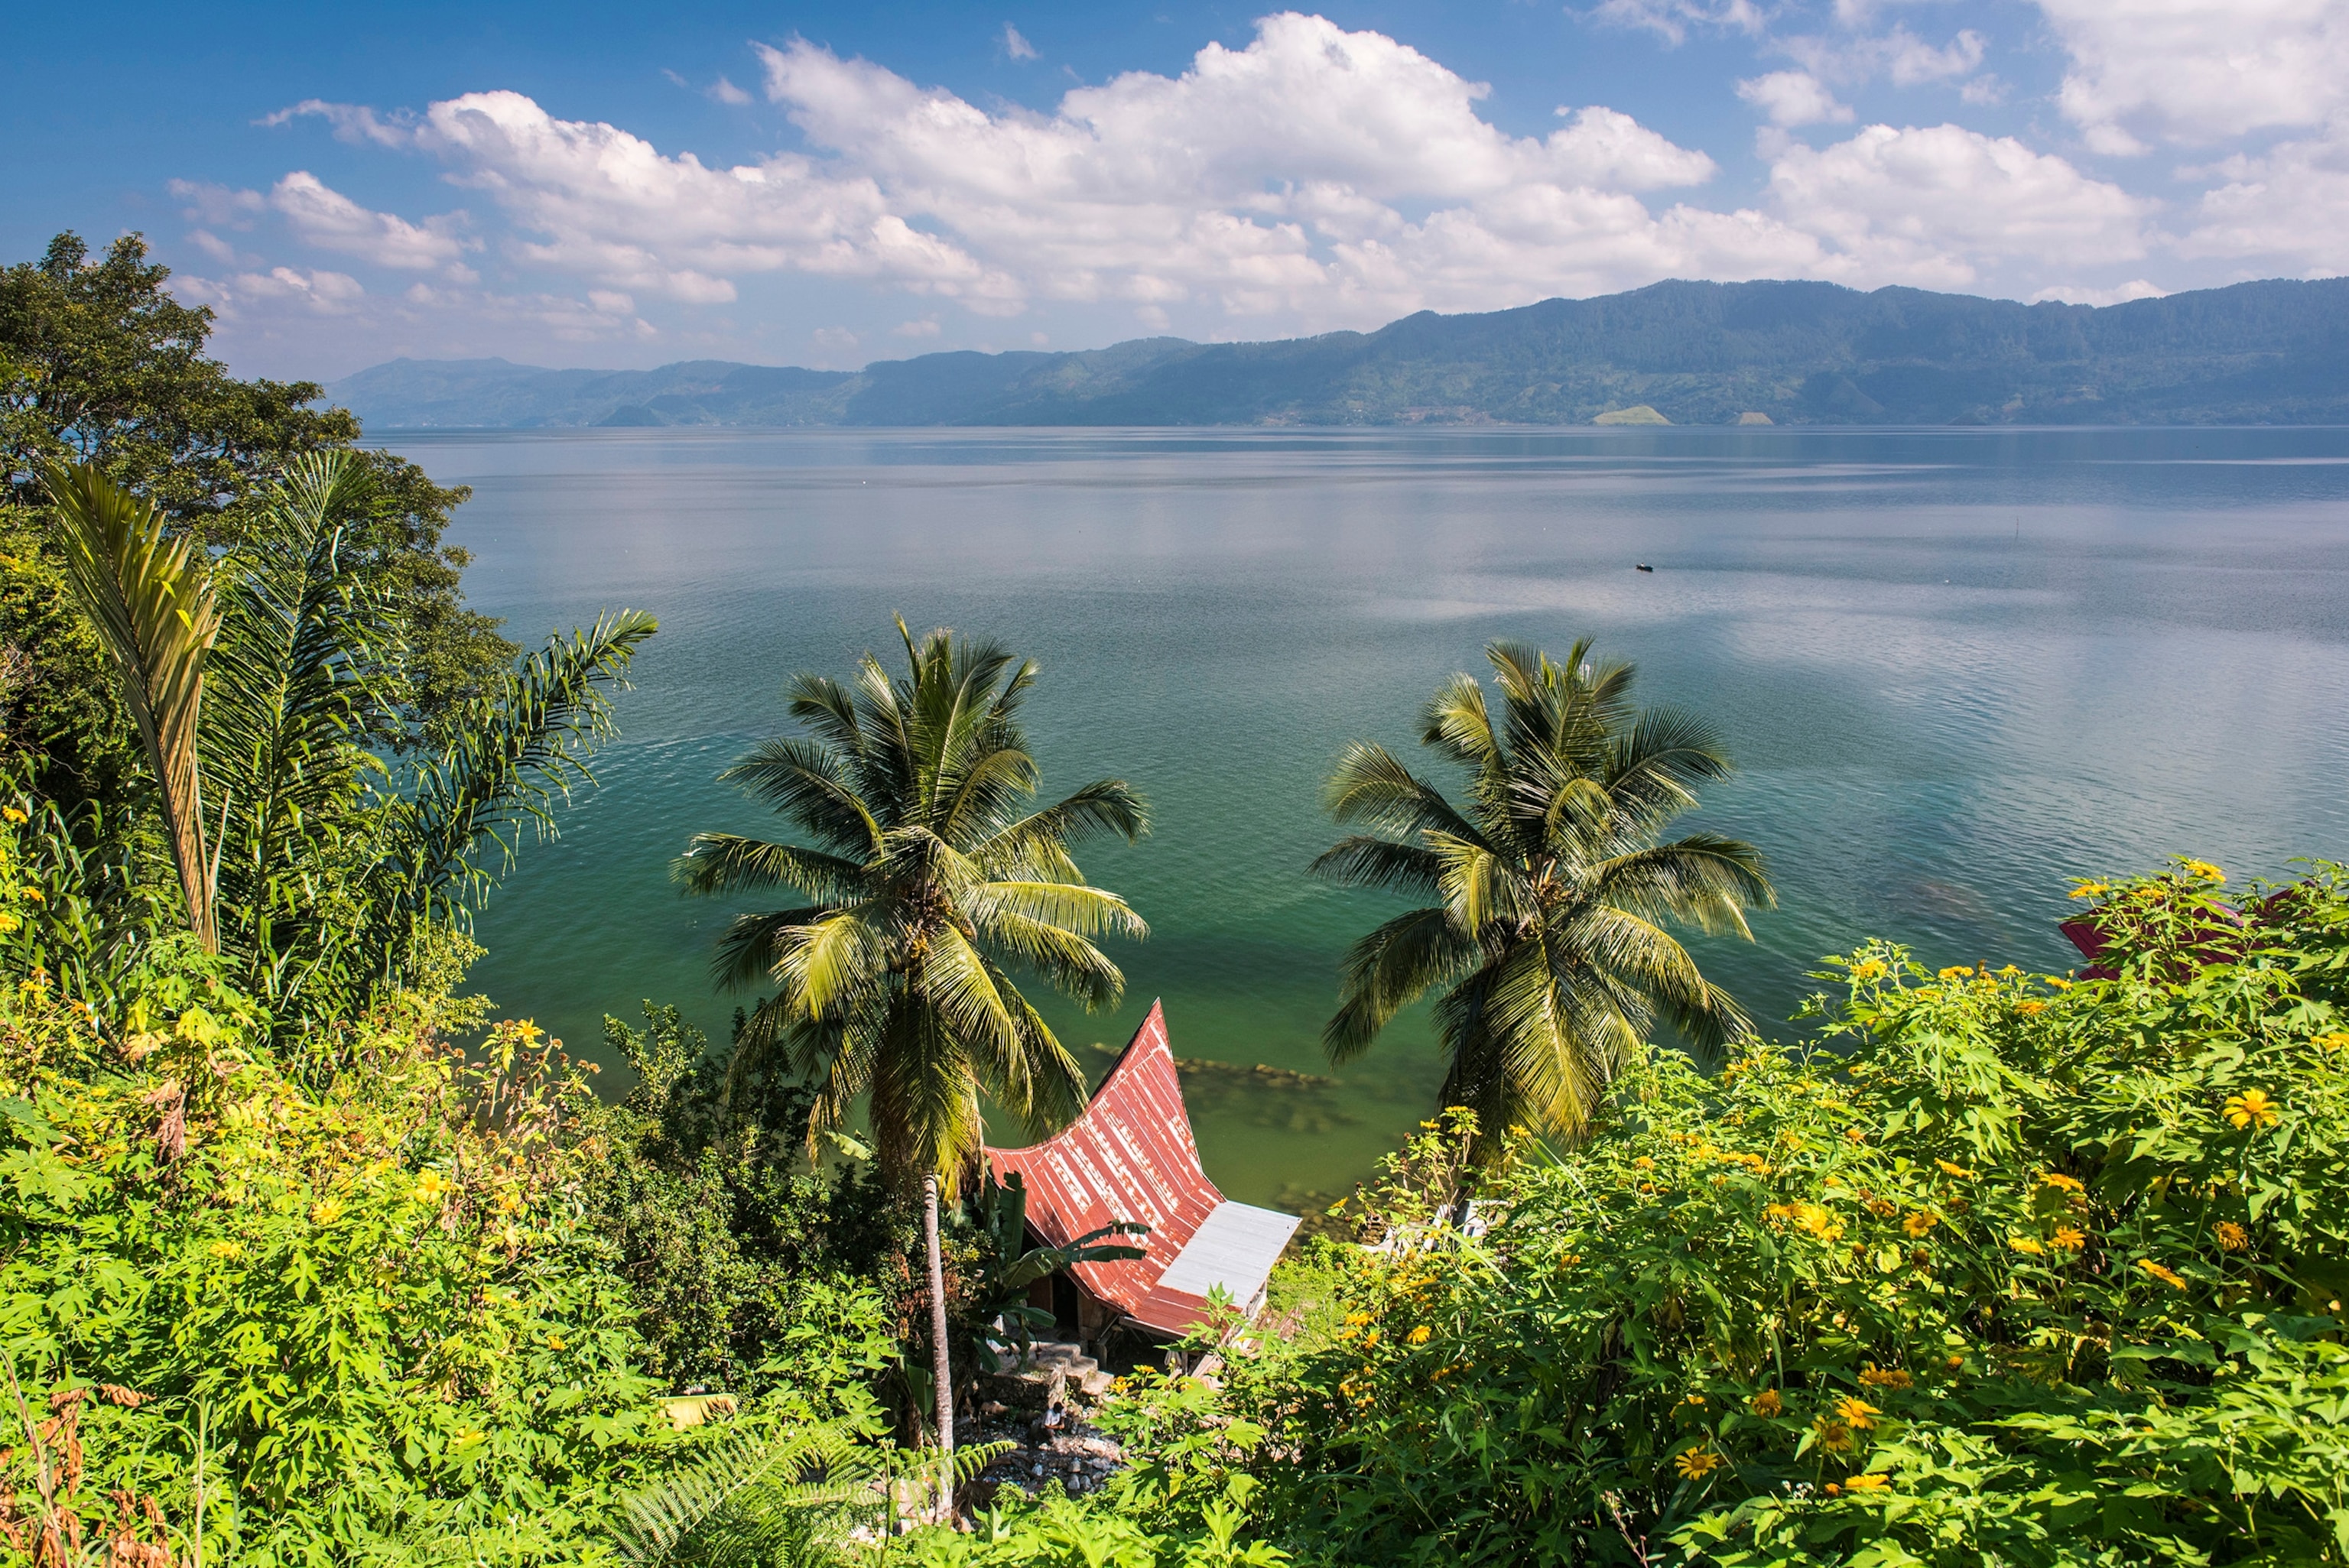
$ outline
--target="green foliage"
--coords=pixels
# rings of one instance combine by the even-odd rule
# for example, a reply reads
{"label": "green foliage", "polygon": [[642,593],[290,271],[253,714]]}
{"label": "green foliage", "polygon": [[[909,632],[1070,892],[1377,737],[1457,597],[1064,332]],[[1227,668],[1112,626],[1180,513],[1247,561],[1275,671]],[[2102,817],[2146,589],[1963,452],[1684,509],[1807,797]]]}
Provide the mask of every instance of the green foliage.
{"label": "green foliage", "polygon": [[[58,1501],[94,1528],[114,1512],[109,1490],[149,1498],[184,1540],[201,1521],[213,1561],[326,1563],[416,1534],[498,1541],[514,1561],[567,1557],[647,1458],[675,1442],[647,1398],[626,1294],[581,1217],[585,1164],[562,1134],[586,1099],[584,1085],[527,1026],[500,1025],[477,1059],[434,1042],[469,1015],[433,997],[397,996],[356,1026],[365,1071],[315,1096],[283,1076],[262,1048],[259,1015],[198,955],[149,963],[113,1028],[30,979],[0,995],[0,1342],[35,1402],[99,1389],[79,1410],[80,1472]],[[31,1478],[22,1449],[0,1485],[21,1506]]]}
{"label": "green foliage", "polygon": [[1663,921],[1749,937],[1743,911],[1774,901],[1758,851],[1744,842],[1704,832],[1663,841],[1664,828],[1697,804],[1696,788],[1730,769],[1715,733],[1690,714],[1631,706],[1632,665],[1594,664],[1586,640],[1561,664],[1528,645],[1495,642],[1486,649],[1502,701],[1495,714],[1474,676],[1458,674],[1431,699],[1422,717],[1422,742],[1470,777],[1469,800],[1458,807],[1377,744],[1350,746],[1329,782],[1325,799],[1333,817],[1374,830],[1345,839],[1316,860],[1315,872],[1349,885],[1387,890],[1433,901],[1388,920],[1355,944],[1346,958],[1340,1006],[1323,1034],[1334,1062],[1359,1057],[1396,1015],[1435,989],[1434,1021],[1448,1058],[1443,1104],[1468,1108],[1491,1132],[1521,1123],[1572,1136],[1594,1114],[1619,1067],[1637,1058],[1659,1016],[1708,1057],[1751,1031],[1743,1011],[1703,975]]}
{"label": "green foliage", "polygon": [[1257,1466],[1285,1541],[1317,1562],[1707,1561],[1725,1564],[2095,1564],[2344,1562],[2349,1374],[2340,1301],[2349,1280],[2349,1060],[2341,979],[2349,967],[2349,873],[2331,865],[2240,919],[2213,892],[2216,870],[2188,861],[2176,874],[2089,889],[2116,978],[2077,982],[1960,965],[1931,973],[1879,944],[1838,963],[1813,1047],[1749,1049],[1712,1079],[1672,1053],[1638,1062],[1583,1143],[1556,1156],[1534,1150],[1485,1190],[1504,1215],[1485,1238],[1404,1227],[1394,1248],[1326,1264],[1345,1310],[1235,1359],[1222,1412],[1261,1421],[1280,1462]]}
{"label": "green foliage", "polygon": [[[322,391],[314,382],[239,381],[203,352],[213,321],[209,308],[182,306],[165,290],[168,270],[149,261],[142,238],[126,234],[94,262],[78,235],[58,234],[41,261],[0,269],[0,509],[26,519],[43,510],[39,474],[47,463],[91,461],[112,481],[151,499],[179,526],[212,547],[251,543],[263,527],[260,503],[275,477],[305,454],[344,449],[373,477],[368,505],[351,525],[347,546],[355,571],[394,606],[410,650],[396,707],[407,723],[423,727],[435,745],[447,741],[457,707],[490,687],[518,650],[496,634],[496,622],[464,610],[459,582],[466,553],[440,542],[451,511],[469,492],[435,486],[418,466],[385,452],[358,449],[359,423],[344,408],[316,407]],[[53,640],[26,635],[50,630],[44,604],[0,604],[0,642],[26,649],[42,667],[49,708],[65,707]],[[41,780],[44,791],[72,804],[84,798]],[[103,734],[78,732],[81,748],[103,748]],[[99,796],[113,810],[129,802]]]}
{"label": "green foliage", "polygon": [[585,1139],[595,1154],[587,1201],[642,1313],[647,1369],[675,1389],[693,1385],[755,1395],[812,1418],[869,1423],[875,1411],[870,1387],[895,1357],[898,1308],[883,1288],[917,1241],[914,1218],[863,1162],[847,1161],[828,1176],[807,1162],[801,1143],[812,1092],[761,1068],[738,1076],[672,1008],[644,1004],[645,1029],[606,1017],[606,1043],[639,1078],[624,1100],[593,1114]]}

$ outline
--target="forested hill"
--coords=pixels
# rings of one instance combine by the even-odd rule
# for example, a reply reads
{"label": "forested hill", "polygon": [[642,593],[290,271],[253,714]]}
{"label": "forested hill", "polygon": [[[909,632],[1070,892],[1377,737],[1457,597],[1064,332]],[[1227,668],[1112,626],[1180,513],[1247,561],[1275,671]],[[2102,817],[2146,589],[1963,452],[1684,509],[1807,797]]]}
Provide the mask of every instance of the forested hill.
{"label": "forested hill", "polygon": [[1220,346],[1155,337],[1081,353],[943,353],[841,372],[689,360],[647,371],[545,370],[494,360],[392,362],[362,371],[327,388],[374,430],[419,427],[1379,424],[1429,422],[1584,423],[1607,411],[1645,404],[1677,424],[1724,424],[1758,413],[1776,423],[2349,423],[2349,279],[2251,283],[2104,307],[2009,302],[1894,287],[1866,293],[1817,282],[1666,283],[1623,294],[1480,315],[1415,314],[1372,333]]}

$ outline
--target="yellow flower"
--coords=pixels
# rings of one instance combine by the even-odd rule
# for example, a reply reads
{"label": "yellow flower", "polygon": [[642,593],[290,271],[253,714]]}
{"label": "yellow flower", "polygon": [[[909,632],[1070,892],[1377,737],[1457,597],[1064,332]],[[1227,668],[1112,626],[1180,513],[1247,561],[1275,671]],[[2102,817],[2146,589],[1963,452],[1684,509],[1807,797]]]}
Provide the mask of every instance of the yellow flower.
{"label": "yellow flower", "polygon": [[2057,1228],[2052,1239],[2054,1245],[2067,1252],[2077,1252],[2085,1245],[2085,1234],[2075,1226],[2063,1225]]}
{"label": "yellow flower", "polygon": [[446,1194],[454,1190],[453,1185],[437,1171],[428,1169],[420,1174],[416,1182],[413,1192],[416,1201],[429,1204],[438,1204]]}
{"label": "yellow flower", "polygon": [[1652,1171],[1656,1169],[1656,1162],[1651,1158],[1642,1156],[1636,1159],[1633,1162],[1635,1169],[1642,1171]]}
{"label": "yellow flower", "polygon": [[26,823],[28,820],[27,814],[21,809],[14,806],[0,810],[0,817],[4,817],[8,822],[20,825]]}
{"label": "yellow flower", "polygon": [[1701,1393],[1692,1392],[1684,1397],[1684,1403],[1688,1405],[1702,1408],[1707,1402]]}
{"label": "yellow flower", "polygon": [[2035,999],[2026,999],[2016,1002],[2016,1010],[2023,1015],[2032,1016],[2043,1012],[2047,1005],[2044,1001]]}
{"label": "yellow flower", "polygon": [[1944,980],[1972,976],[1976,971],[1971,967],[1963,965],[1953,965],[1938,970],[1938,977]]}
{"label": "yellow flower", "polygon": [[2066,991],[2072,987],[2073,982],[2069,977],[2045,976],[2045,982],[2051,988],[2060,991]]}
{"label": "yellow flower", "polygon": [[1828,1452],[1843,1452],[1851,1449],[1854,1441],[1852,1429],[1823,1413],[1814,1419],[1813,1429],[1818,1446]]}
{"label": "yellow flower", "polygon": [[207,1250],[210,1255],[217,1259],[229,1259],[240,1256],[243,1250],[239,1243],[227,1240],[212,1242]]}
{"label": "yellow flower", "polygon": [[2349,1045],[2349,1031],[2334,1030],[2314,1037],[2313,1043],[2329,1053]]}
{"label": "yellow flower", "polygon": [[1844,1423],[1855,1430],[1868,1430],[1874,1426],[1876,1417],[1883,1413],[1878,1408],[1856,1397],[1845,1396],[1835,1401],[1834,1414]]}
{"label": "yellow flower", "polygon": [[2043,1243],[2035,1238],[2025,1236],[2012,1236],[2008,1243],[2013,1250],[2033,1256],[2044,1255],[2044,1251]]}
{"label": "yellow flower", "polygon": [[1917,1212],[1909,1214],[1903,1222],[1903,1229],[1910,1238],[1921,1238],[1939,1222],[1937,1216],[1928,1212]]}
{"label": "yellow flower", "polygon": [[2092,899],[2104,897],[2110,891],[2105,882],[2091,880],[2083,882],[2073,890],[2069,896],[2074,899]]}
{"label": "yellow flower", "polygon": [[1883,976],[1887,972],[1887,966],[1879,960],[1868,959],[1852,967],[1851,975],[1855,981],[1870,981]]}
{"label": "yellow flower", "polygon": [[20,919],[12,914],[0,913],[0,935],[16,931],[21,924]]}
{"label": "yellow flower", "polygon": [[2225,1105],[2226,1119],[2240,1130],[2249,1127],[2271,1128],[2280,1121],[2280,1112],[2276,1104],[2261,1089],[2253,1088],[2240,1095],[2230,1097]]}
{"label": "yellow flower", "polygon": [[1372,1322],[1371,1314],[1356,1312],[1348,1315],[1344,1322],[1350,1326],[1360,1327]]}
{"label": "yellow flower", "polygon": [[1844,1234],[1844,1226],[1836,1220],[1832,1211],[1821,1205],[1806,1203],[1795,1206],[1795,1216],[1806,1230],[1821,1241],[1833,1242]]}
{"label": "yellow flower", "polygon": [[2149,1260],[2138,1260],[2137,1266],[2150,1276],[2182,1291],[2187,1288],[2187,1282],[2173,1271]]}
{"label": "yellow flower", "polygon": [[1908,1371],[1899,1368],[1888,1369],[1878,1368],[1871,1365],[1862,1370],[1857,1380],[1864,1387],[1869,1387],[1908,1389],[1913,1387],[1913,1377]]}
{"label": "yellow flower", "polygon": [[560,1351],[566,1349],[566,1343],[561,1335],[551,1332],[547,1336],[546,1342],[550,1349]]}
{"label": "yellow flower", "polygon": [[22,897],[36,903],[46,903],[45,894],[36,887],[26,885],[20,890]]}
{"label": "yellow flower", "polygon": [[320,1201],[311,1208],[310,1216],[314,1222],[322,1226],[330,1225],[341,1217],[345,1211],[343,1205],[336,1199],[328,1198]]}
{"label": "yellow flower", "polygon": [[1783,1412],[1784,1401],[1779,1393],[1774,1389],[1764,1389],[1753,1397],[1749,1403],[1754,1414],[1766,1418],[1775,1418]]}
{"label": "yellow flower", "polygon": [[1848,1491],[1855,1493],[1881,1491],[1889,1486],[1889,1477],[1879,1474],[1868,1473],[1849,1477],[1842,1483]]}
{"label": "yellow flower", "polygon": [[1824,1489],[1824,1494],[1829,1498],[1835,1498],[1842,1495],[1843,1488],[1839,1482],[1828,1482]]}
{"label": "yellow flower", "polygon": [[1698,1449],[1684,1451],[1678,1458],[1677,1466],[1680,1475],[1691,1480],[1701,1479],[1722,1466],[1726,1462],[1722,1455],[1710,1449]]}
{"label": "yellow flower", "polygon": [[1934,1164],[1946,1174],[1954,1178],[1971,1178],[1975,1174],[1971,1171],[1945,1159],[1937,1159]]}
{"label": "yellow flower", "polygon": [[1407,1336],[1407,1343],[1413,1346],[1418,1346],[1425,1344],[1431,1336],[1431,1330],[1428,1326],[1423,1325],[1414,1327]]}
{"label": "yellow flower", "polygon": [[2085,1184],[2076,1179],[2061,1173],[2049,1172],[2041,1178],[2043,1184],[2069,1192],[2077,1193],[2085,1191]]}
{"label": "yellow flower", "polygon": [[2245,1250],[2248,1244],[2248,1233],[2242,1226],[2231,1221],[2221,1221],[2214,1228],[2217,1238],[2224,1250],[2233,1252]]}
{"label": "yellow flower", "polygon": [[2223,883],[2226,880],[2226,874],[2220,867],[2204,861],[2189,859],[2183,861],[2181,868],[2185,872],[2200,880],[2215,883]]}

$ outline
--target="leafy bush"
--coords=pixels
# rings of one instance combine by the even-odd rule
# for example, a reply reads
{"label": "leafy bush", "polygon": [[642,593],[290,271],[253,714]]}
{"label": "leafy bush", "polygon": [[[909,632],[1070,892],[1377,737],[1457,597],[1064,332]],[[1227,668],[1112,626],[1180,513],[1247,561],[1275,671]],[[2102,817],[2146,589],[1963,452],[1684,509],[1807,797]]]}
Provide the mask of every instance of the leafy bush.
{"label": "leafy bush", "polygon": [[2079,981],[1958,965],[1929,973],[1898,947],[1875,944],[1837,963],[1808,1047],[1756,1049],[1710,1079],[1671,1054],[1640,1064],[1589,1140],[1559,1156],[1531,1146],[1485,1189],[1503,1216],[1483,1239],[1403,1226],[1389,1253],[1324,1250],[1319,1265],[1346,1312],[1237,1359],[1223,1409],[1263,1425],[1261,1510],[1301,1558],[1328,1563],[1660,1562],[1681,1557],[1728,1564],[2337,1563],[2349,1548],[2349,1356],[2340,1341],[2349,1266],[2349,1040],[2339,992],[2349,960],[2349,873],[2332,866],[2240,916],[2216,895],[2217,871],[2189,861],[2169,876],[2090,886],[2114,978]]}

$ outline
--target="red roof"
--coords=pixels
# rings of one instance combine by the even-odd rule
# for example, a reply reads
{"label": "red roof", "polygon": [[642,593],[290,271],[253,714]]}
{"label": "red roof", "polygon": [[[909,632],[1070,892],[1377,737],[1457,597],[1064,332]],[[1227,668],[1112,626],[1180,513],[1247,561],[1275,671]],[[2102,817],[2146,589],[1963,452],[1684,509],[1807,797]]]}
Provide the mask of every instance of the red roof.
{"label": "red roof", "polygon": [[1180,1087],[1162,1007],[1156,1003],[1081,1116],[1050,1140],[1024,1149],[986,1150],[997,1181],[1017,1170],[1026,1184],[1028,1222],[1049,1245],[1060,1246],[1112,1222],[1132,1221],[1150,1225],[1149,1235],[1129,1239],[1146,1251],[1143,1259],[1075,1264],[1071,1270],[1084,1288],[1149,1330],[1178,1336],[1205,1315],[1205,1295],[1163,1287],[1160,1279],[1204,1224],[1226,1202],[1202,1169]]}

